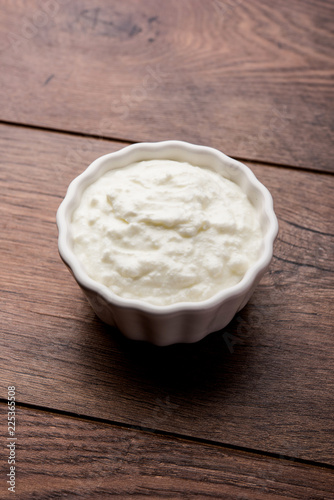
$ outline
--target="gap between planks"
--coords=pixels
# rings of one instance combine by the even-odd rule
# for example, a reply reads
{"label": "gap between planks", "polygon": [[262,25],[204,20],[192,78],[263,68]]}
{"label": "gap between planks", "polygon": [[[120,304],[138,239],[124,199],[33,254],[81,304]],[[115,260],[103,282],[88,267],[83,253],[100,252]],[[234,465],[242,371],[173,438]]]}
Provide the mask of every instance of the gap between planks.
{"label": "gap between planks", "polygon": [[[294,457],[273,452],[269,452],[242,446],[233,445],[203,438],[198,438],[184,434],[158,430],[148,427],[137,425],[129,424],[112,420],[80,414],[64,410],[60,410],[32,404],[16,402],[16,408],[33,410],[69,418],[73,418],[88,422],[93,422],[98,424],[102,424],[130,430],[135,430],[163,437],[173,438],[195,444],[199,444],[213,446],[222,449],[230,450],[274,459],[291,461],[303,465],[334,470],[334,466],[330,464],[321,462]],[[0,405],[7,406],[7,400],[0,398]]]}
{"label": "gap between planks", "polygon": [[[0,125],[22,128],[26,128],[32,130],[41,131],[72,136],[109,142],[115,142],[126,145],[135,144],[136,142],[128,139],[108,136],[104,136],[99,134],[80,132],[71,130],[67,130],[31,124],[22,123],[3,120],[0,120]],[[325,174],[334,175],[334,172],[309,168],[305,168],[291,164],[260,160],[261,159],[249,159],[233,155],[234,159],[241,162],[245,162],[253,164],[265,165],[267,167],[278,167],[297,170],[303,172],[309,172],[317,174]]]}

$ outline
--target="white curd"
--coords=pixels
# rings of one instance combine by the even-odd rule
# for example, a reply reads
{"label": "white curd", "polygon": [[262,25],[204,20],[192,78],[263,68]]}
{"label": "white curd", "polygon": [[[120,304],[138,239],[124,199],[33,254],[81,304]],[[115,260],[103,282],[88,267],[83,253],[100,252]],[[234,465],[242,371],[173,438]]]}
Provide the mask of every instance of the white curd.
{"label": "white curd", "polygon": [[143,300],[152,304],[165,305],[181,302],[200,301],[207,299],[223,289],[237,284],[252,264],[257,260],[262,240],[262,234],[256,210],[238,185],[215,172],[185,163],[167,160],[153,160],[140,162],[120,169],[111,170],[85,189],[79,204],[72,217],[71,228],[74,252],[91,278],[103,284],[116,294],[125,298]]}

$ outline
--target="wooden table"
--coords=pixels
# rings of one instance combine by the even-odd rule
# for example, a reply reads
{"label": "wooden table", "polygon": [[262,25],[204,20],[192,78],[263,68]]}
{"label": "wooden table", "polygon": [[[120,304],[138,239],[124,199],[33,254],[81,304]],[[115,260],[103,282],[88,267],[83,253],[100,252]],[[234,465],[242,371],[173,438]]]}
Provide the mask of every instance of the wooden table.
{"label": "wooden table", "polygon": [[[15,491],[19,499],[135,497],[254,499],[334,499],[333,352],[333,111],[333,2],[317,0],[233,0],[82,0],[1,1],[0,33],[1,67],[0,81],[1,285],[1,498],[12,498],[7,485],[11,438],[7,430],[8,387],[15,386],[16,404],[15,455]],[[133,142],[177,139],[212,146],[247,163],[272,193],[280,227],[271,266],[249,303],[227,328],[195,344],[160,348],[128,340],[98,320],[58,256],[55,214],[70,181],[97,157]]]}

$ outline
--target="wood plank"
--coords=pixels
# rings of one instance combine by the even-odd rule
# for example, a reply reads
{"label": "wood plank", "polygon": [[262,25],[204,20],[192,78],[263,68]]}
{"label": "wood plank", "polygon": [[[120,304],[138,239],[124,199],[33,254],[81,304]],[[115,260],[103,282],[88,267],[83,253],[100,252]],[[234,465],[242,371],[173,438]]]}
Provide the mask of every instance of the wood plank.
{"label": "wood plank", "polygon": [[1,71],[0,82],[0,120],[74,131],[134,141],[181,139],[217,147],[232,156],[320,170],[332,171],[333,114],[329,111],[334,100],[333,77],[333,41],[330,22],[333,17],[334,4],[328,0],[282,0],[273,8],[271,0],[190,0],[178,1],[136,0],[105,2],[101,0],[33,0],[28,3],[17,0],[3,1],[0,23]]}
{"label": "wood plank", "polygon": [[17,386],[18,401],[56,409],[206,439],[217,442],[333,464],[333,331],[332,284],[333,255],[332,216],[334,176],[267,166],[252,165],[254,171],[273,193],[280,225],[280,231],[270,272],[265,277],[248,305],[224,331],[215,333],[196,345],[160,348],[128,341],[96,318],[79,289],[58,256],[55,213],[69,181],[96,156],[119,148],[121,144],[46,132],[31,131],[25,128],[1,126],[0,131],[1,240],[0,244],[1,290],[1,328],[2,348],[0,354],[1,398],[7,384]]}
{"label": "wood plank", "polygon": [[[29,409],[17,408],[18,428],[16,446],[16,494],[21,498],[58,498],[79,496],[83,498],[108,498],[112,495],[135,498],[141,498],[145,495],[151,498],[212,498],[261,500],[290,498],[301,499],[333,499],[334,477],[331,471],[324,468],[301,464],[295,461],[271,458],[263,456],[141,431],[122,428],[106,424],[58,415]],[[8,472],[8,464],[4,460],[0,466],[3,478]],[[12,493],[2,487],[1,498],[11,498]],[[6,416],[6,405],[0,405],[1,422]]]}

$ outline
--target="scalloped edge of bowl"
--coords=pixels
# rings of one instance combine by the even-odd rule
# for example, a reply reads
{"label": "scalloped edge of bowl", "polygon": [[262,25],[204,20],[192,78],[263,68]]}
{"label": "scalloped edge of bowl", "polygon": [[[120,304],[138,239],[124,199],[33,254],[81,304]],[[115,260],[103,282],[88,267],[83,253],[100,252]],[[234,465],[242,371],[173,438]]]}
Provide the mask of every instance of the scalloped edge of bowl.
{"label": "scalloped edge of bowl", "polygon": [[[138,143],[127,146],[115,152],[104,155],[96,159],[78,176],[70,184],[57,212],[58,240],[59,255],[70,270],[78,284],[83,290],[97,315],[108,324],[118,327],[127,337],[139,340],[144,340],[160,345],[167,345],[180,342],[196,342],[210,333],[226,326],[237,312],[247,303],[257,284],[270,265],[273,253],[273,245],[278,232],[278,222],[274,210],[272,197],[269,191],[255,176],[251,169],[242,163],[229,157],[218,150],[210,147],[192,144],[182,141],[171,140],[167,141]],[[177,161],[186,161],[192,164],[208,168],[208,157],[212,160],[210,167],[217,171],[224,169],[224,174],[234,178],[238,176],[248,183],[247,195],[251,189],[262,196],[262,210],[261,217],[267,217],[267,229],[264,235],[261,255],[253,266],[249,268],[239,283],[219,292],[208,299],[198,302],[181,302],[164,306],[157,306],[139,299],[125,299],[115,294],[107,287],[93,280],[87,275],[71,248],[69,227],[70,219],[84,189],[101,175],[113,168],[120,168],[134,162],[151,159],[173,159]],[[204,325],[192,334],[179,328],[176,333],[169,335],[162,323],[177,317],[188,317],[188,322],[191,314],[195,315],[198,322],[200,316],[211,314],[216,320],[207,318]],[[229,303],[231,307],[219,315],[223,305]],[[136,323],[143,324],[147,327],[136,328]],[[129,323],[129,315],[137,318]],[[158,331],[160,322],[163,333]],[[122,318],[122,312],[126,314],[128,318]],[[235,309],[231,318],[230,309]],[[222,321],[222,316],[226,316],[226,321]],[[150,325],[150,317],[154,327]]]}

